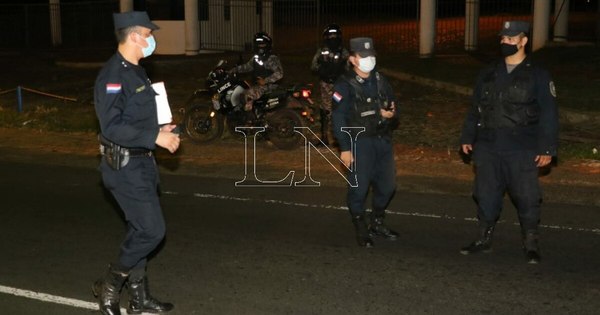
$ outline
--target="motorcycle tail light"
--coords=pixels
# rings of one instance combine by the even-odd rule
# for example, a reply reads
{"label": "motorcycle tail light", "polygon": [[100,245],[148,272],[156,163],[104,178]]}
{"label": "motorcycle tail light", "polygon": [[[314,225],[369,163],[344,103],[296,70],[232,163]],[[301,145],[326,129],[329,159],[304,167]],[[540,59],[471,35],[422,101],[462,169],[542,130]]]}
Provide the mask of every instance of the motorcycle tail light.
{"label": "motorcycle tail light", "polygon": [[311,91],[307,89],[303,89],[305,90],[302,90],[302,97],[305,98],[309,98],[311,94]]}
{"label": "motorcycle tail light", "polygon": [[292,96],[296,98],[300,97],[300,92],[293,92]]}

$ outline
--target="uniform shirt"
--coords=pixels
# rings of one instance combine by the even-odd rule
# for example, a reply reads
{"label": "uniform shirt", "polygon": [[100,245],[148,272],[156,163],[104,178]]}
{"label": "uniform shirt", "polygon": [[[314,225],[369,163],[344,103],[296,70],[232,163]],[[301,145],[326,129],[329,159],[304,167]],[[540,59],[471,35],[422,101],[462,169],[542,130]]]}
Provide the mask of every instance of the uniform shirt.
{"label": "uniform shirt", "polygon": [[[540,155],[556,155],[558,142],[558,112],[555,100],[556,96],[554,84],[548,72],[532,63],[527,56],[511,73],[507,73],[507,67],[504,61],[494,63],[485,69],[479,74],[473,96],[473,103],[468,113],[464,123],[460,140],[462,144],[475,144],[496,150],[533,150]],[[521,126],[509,129],[497,129],[490,131],[484,131],[479,128],[480,119],[478,104],[482,94],[483,78],[491,71],[495,71],[497,75],[494,84],[499,86],[508,82],[515,76],[523,72],[524,67],[533,67],[531,73],[534,77],[535,101],[540,109],[539,123],[529,126]],[[485,137],[482,133],[489,133]]]}
{"label": "uniform shirt", "polygon": [[[283,78],[283,71],[281,63],[279,58],[275,55],[271,54],[268,58],[264,63],[264,67],[268,70],[272,71],[272,74],[264,79],[266,84],[273,84]],[[254,55],[246,64],[240,65],[235,68],[237,72],[242,73],[246,73],[254,71]]]}
{"label": "uniform shirt", "polygon": [[155,96],[157,96],[145,71],[141,66],[132,64],[124,59],[121,54],[117,52],[108,61],[101,70],[96,80],[94,92],[95,109],[100,125],[102,135],[109,140],[124,147],[133,148],[144,148],[152,150],[156,147],[155,142],[160,129],[158,122]]}
{"label": "uniform shirt", "polygon": [[[334,130],[334,134],[339,144],[341,151],[351,151],[351,141],[348,134],[343,131],[339,128],[351,126],[350,122],[355,100],[354,88],[346,81],[340,78],[336,82],[334,86],[332,120]],[[399,114],[399,105],[393,92],[386,80],[377,80],[374,69],[370,74],[368,78],[364,79],[362,83],[359,82],[363,89],[365,97],[378,98],[378,83],[384,84],[382,87],[388,98],[388,102],[394,102],[395,106],[395,119]],[[350,71],[352,76],[358,76],[354,71]],[[372,108],[377,111],[379,116],[379,108]],[[377,103],[373,101],[374,107]]]}

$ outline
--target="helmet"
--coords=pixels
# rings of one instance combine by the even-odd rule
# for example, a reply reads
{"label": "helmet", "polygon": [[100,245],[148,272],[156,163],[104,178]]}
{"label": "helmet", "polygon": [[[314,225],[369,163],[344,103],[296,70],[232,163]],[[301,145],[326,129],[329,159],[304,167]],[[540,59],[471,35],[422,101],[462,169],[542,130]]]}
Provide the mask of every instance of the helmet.
{"label": "helmet", "polygon": [[328,48],[332,49],[336,49],[342,46],[342,32],[340,27],[336,24],[330,24],[324,29],[323,33],[323,37],[324,43]]}
{"label": "helmet", "polygon": [[254,35],[253,46],[253,52],[263,59],[263,57],[267,57],[271,54],[272,41],[271,37],[265,32],[259,32]]}

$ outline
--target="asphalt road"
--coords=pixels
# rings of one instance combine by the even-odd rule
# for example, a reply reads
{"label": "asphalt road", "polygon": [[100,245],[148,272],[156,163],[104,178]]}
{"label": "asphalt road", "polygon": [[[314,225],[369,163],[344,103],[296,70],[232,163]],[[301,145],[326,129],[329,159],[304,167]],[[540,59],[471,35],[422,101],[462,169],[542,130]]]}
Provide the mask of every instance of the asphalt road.
{"label": "asphalt road", "polygon": [[[398,191],[389,209],[388,224],[400,232],[399,241],[389,242],[377,239],[373,250],[357,247],[349,216],[344,208],[344,189],[337,187],[238,188],[230,178],[170,175],[163,174],[161,187],[163,207],[167,223],[167,239],[149,266],[150,285],[155,296],[175,303],[174,314],[597,314],[600,307],[599,264],[600,231],[598,225],[599,207],[544,203],[541,245],[543,262],[539,265],[526,264],[520,248],[519,229],[513,207],[508,204],[497,230],[493,254],[462,256],[457,250],[475,237],[474,205],[466,195],[430,194]],[[125,228],[118,211],[102,188],[96,169],[10,162],[0,162],[0,293],[0,314],[94,314],[90,286],[104,271],[107,263],[115,258]]]}

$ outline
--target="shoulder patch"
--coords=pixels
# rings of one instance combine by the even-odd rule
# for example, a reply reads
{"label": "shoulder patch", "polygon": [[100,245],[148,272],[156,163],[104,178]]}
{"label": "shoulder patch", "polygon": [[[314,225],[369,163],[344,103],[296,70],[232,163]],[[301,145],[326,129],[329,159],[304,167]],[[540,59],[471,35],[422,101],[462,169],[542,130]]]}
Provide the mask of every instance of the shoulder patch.
{"label": "shoulder patch", "polygon": [[343,99],[342,95],[338,92],[336,92],[338,91],[334,92],[332,96],[333,100],[337,102],[338,103]]}
{"label": "shoulder patch", "polygon": [[109,94],[117,94],[121,92],[122,85],[119,83],[107,83],[106,86],[106,93]]}
{"label": "shoulder patch", "polygon": [[553,81],[550,81],[549,84],[549,89],[552,96],[556,98],[557,96],[555,85]]}

